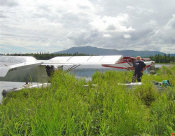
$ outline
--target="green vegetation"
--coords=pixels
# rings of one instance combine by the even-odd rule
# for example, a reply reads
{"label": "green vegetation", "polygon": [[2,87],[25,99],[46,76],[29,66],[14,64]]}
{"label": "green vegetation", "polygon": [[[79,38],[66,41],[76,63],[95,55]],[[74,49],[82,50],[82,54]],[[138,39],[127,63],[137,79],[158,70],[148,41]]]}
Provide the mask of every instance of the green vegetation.
{"label": "green vegetation", "polygon": [[56,54],[52,53],[27,53],[25,54],[5,54],[8,56],[32,56],[39,60],[46,60],[50,59],[54,57],[61,56],[84,56],[87,54],[81,54],[77,53],[73,54],[64,54],[66,53],[62,54],[58,54],[54,53]]}
{"label": "green vegetation", "polygon": [[[56,54],[52,53],[34,53],[18,54],[7,54],[5,55],[12,56],[32,56],[39,60],[47,60],[57,56],[84,56],[89,55],[91,54],[86,54],[78,53],[78,52],[74,54],[64,54],[66,53],[60,54],[60,53],[58,54],[54,53]],[[175,55],[173,56],[174,55],[166,54],[162,55],[158,54],[158,55],[148,57],[150,58],[157,63],[174,63],[175,61]]]}
{"label": "green vegetation", "polygon": [[9,93],[3,101],[3,103],[0,107],[0,136],[15,136],[19,135],[41,136],[77,135],[94,136],[100,135],[113,136],[134,136],[170,136],[175,130],[175,88],[173,87],[161,88],[160,90],[151,82],[156,81],[160,82],[163,80],[169,79],[172,84],[175,85],[175,67],[167,68],[169,67],[163,67],[158,71],[156,75],[148,75],[144,74],[143,79],[143,85],[132,88],[125,87],[117,84],[131,81],[132,73],[130,72],[119,72],[109,71],[104,73],[96,72],[88,83],[84,80],[77,79],[72,75],[62,72],[55,72],[51,80],[52,84],[50,87],[38,89],[27,89],[13,93]]}
{"label": "green vegetation", "polygon": [[153,56],[149,57],[152,59],[150,60],[153,60],[157,63],[174,63],[175,61],[175,55],[166,54],[162,55],[158,55],[160,54]]}

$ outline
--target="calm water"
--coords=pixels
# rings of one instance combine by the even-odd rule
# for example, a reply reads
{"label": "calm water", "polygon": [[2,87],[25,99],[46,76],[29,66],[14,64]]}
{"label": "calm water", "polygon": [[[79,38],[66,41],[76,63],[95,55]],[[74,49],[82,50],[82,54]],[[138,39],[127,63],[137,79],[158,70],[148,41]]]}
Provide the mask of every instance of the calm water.
{"label": "calm water", "polygon": [[83,68],[81,69],[76,69],[70,72],[70,73],[74,75],[78,78],[85,78],[86,80],[90,80],[93,74],[98,71],[100,72],[104,72],[109,70],[118,71],[122,71],[122,70],[111,68],[97,68],[99,69],[95,68],[91,68],[89,69]]}
{"label": "calm water", "polygon": [[155,67],[157,68],[161,68],[163,66],[173,66],[175,64],[156,64]]}

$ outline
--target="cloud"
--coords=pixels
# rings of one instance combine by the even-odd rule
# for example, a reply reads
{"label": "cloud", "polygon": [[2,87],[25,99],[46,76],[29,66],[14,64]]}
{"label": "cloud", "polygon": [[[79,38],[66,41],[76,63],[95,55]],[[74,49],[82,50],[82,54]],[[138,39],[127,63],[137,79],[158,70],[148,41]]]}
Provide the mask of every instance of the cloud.
{"label": "cloud", "polygon": [[105,34],[102,36],[107,38],[112,36],[109,34]]}
{"label": "cloud", "polygon": [[2,13],[0,13],[0,18],[6,18],[6,16]]}
{"label": "cloud", "polygon": [[17,6],[19,4],[13,0],[0,0],[0,6],[5,6],[10,7]]}
{"label": "cloud", "polygon": [[126,39],[132,38],[131,37],[131,35],[127,34],[125,34],[122,36]]}
{"label": "cloud", "polygon": [[[49,52],[53,52],[69,48],[75,46],[93,46],[106,48],[121,49],[146,50],[156,50],[174,54],[175,42],[175,0],[169,0],[166,1],[162,0],[139,0],[127,0],[123,1],[115,0],[82,0],[40,0],[0,0],[0,49],[0,53],[7,52],[37,52],[42,51]],[[5,49],[2,49],[3,45]]]}
{"label": "cloud", "polygon": [[157,44],[161,44],[160,45],[162,48],[162,50],[167,50],[165,51],[170,52],[174,50],[175,46],[175,36],[174,38],[175,32],[175,15],[174,13],[163,27],[159,28],[158,29],[153,36],[153,39],[152,40],[156,41]]}
{"label": "cloud", "polygon": [[165,26],[167,29],[175,29],[175,14],[172,15],[172,16]]}
{"label": "cloud", "polygon": [[128,22],[128,15],[126,14],[122,14],[115,17],[107,16],[101,16],[103,17],[98,16],[91,22],[90,23],[94,29],[97,29],[99,31],[106,32],[110,31],[115,32],[125,32],[134,31],[134,27],[133,29],[132,26],[130,26],[128,27],[123,24],[126,22]]}

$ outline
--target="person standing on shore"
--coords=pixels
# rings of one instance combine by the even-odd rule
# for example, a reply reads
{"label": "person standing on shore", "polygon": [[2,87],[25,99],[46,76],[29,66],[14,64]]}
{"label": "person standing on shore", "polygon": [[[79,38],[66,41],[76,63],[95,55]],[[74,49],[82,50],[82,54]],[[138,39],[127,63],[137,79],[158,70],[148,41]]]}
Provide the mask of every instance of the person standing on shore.
{"label": "person standing on shore", "polygon": [[132,78],[132,82],[136,82],[136,80],[139,82],[141,82],[141,78],[143,74],[144,69],[145,71],[146,65],[143,61],[142,61],[140,56],[138,56],[137,55],[136,60],[133,61],[134,73]]}

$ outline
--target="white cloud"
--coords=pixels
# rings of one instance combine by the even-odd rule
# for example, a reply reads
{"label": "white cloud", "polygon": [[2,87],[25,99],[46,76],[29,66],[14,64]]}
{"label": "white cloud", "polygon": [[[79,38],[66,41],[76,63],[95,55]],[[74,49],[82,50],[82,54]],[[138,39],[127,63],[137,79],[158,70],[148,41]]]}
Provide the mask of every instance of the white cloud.
{"label": "white cloud", "polygon": [[126,39],[132,38],[131,37],[131,35],[127,34],[125,34],[122,36]]}
{"label": "white cloud", "polygon": [[127,0],[123,1],[117,0],[100,0],[96,1],[92,0],[0,0],[0,52],[30,52],[39,52],[39,50],[53,52],[75,46],[84,46],[89,45],[99,47],[120,49],[147,50],[156,50],[173,53],[175,45],[175,0],[169,0],[165,1],[161,0],[139,0]]}
{"label": "white cloud", "polygon": [[112,36],[109,34],[103,34],[103,38],[104,37],[108,38]]}
{"label": "white cloud", "polygon": [[175,29],[175,14],[172,15],[172,16],[165,26],[165,29]]}
{"label": "white cloud", "polygon": [[93,21],[89,23],[94,27],[92,28],[99,30],[97,31],[106,32],[124,32],[135,31],[133,30],[135,29],[130,26],[128,27],[124,24],[128,22],[128,18],[129,18],[127,14],[121,14],[116,17],[106,16],[98,16],[92,20]]}

